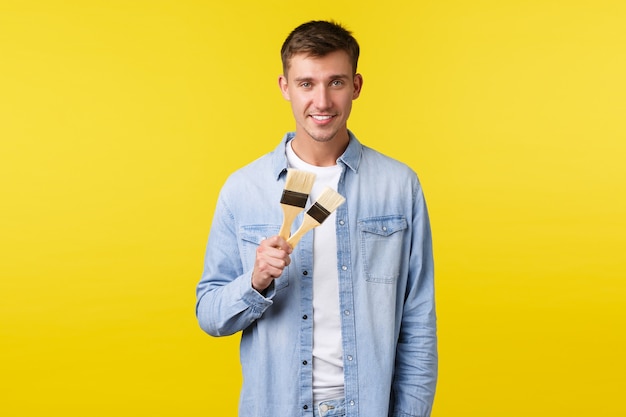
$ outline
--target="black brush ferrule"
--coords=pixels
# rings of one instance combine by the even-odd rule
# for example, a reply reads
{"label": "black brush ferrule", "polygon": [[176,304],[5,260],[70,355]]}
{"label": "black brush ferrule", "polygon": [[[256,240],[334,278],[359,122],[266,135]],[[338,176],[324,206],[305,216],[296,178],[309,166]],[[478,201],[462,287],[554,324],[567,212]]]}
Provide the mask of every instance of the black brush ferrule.
{"label": "black brush ferrule", "polygon": [[322,206],[316,202],[316,203],[309,208],[307,212],[307,214],[317,221],[317,222],[321,224],[330,214],[331,213]]}
{"label": "black brush ferrule", "polygon": [[308,198],[308,194],[288,190],[284,189],[283,192],[280,203],[283,204],[304,208],[306,204]]}

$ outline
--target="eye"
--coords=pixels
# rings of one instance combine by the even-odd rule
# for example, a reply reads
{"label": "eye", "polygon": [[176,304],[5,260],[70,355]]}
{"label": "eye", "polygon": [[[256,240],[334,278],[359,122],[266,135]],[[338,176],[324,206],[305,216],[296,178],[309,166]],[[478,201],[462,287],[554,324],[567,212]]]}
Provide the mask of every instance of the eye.
{"label": "eye", "polygon": [[331,83],[331,85],[335,87],[339,87],[344,85],[344,82],[341,80],[333,80]]}
{"label": "eye", "polygon": [[311,87],[311,83],[309,82],[302,82],[300,85],[300,87],[305,88],[309,88]]}

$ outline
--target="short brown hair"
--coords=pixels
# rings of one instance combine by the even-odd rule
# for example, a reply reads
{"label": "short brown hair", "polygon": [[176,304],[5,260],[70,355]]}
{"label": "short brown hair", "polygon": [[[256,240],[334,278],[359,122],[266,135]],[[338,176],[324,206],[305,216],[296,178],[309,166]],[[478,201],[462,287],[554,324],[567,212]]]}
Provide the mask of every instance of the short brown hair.
{"label": "short brown hair", "polygon": [[353,73],[356,74],[360,49],[358,44],[352,33],[336,22],[330,21],[310,21],[299,26],[291,32],[284,42],[281,49],[281,56],[283,68],[283,73],[286,77],[289,66],[289,62],[292,57],[297,54],[302,53],[315,57],[322,57],[330,53],[341,50],[346,52],[350,58],[352,62]]}

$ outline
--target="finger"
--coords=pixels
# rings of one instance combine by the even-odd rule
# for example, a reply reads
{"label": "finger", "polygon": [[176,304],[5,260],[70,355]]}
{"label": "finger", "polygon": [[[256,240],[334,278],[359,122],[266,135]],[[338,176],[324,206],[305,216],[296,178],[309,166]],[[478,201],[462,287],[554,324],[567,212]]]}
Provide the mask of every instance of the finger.
{"label": "finger", "polygon": [[260,251],[257,258],[259,267],[263,270],[273,268],[279,270],[282,274],[282,271],[290,262],[289,256],[283,251],[279,249],[274,248],[270,248],[264,251]]}
{"label": "finger", "polygon": [[[277,236],[262,241],[260,246],[257,249],[257,258],[266,258],[273,266],[283,268],[290,264],[291,260],[289,256],[291,254],[292,250],[291,246],[282,238]],[[269,259],[278,259],[283,261],[284,265],[277,264]]]}
{"label": "finger", "polygon": [[291,245],[289,245],[285,239],[277,235],[278,236],[273,236],[261,242],[261,245],[268,246],[283,250],[288,254],[291,254],[293,249],[292,249]]}

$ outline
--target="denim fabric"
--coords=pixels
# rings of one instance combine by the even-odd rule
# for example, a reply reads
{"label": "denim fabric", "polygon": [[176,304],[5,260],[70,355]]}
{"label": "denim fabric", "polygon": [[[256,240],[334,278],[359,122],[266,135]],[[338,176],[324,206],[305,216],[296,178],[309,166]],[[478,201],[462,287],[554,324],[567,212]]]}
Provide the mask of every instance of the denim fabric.
{"label": "denim fabric", "polygon": [[[337,162],[344,169],[337,188],[347,201],[336,211],[340,308],[342,321],[346,417],[426,417],[430,415],[437,381],[437,346],[431,230],[422,190],[418,178],[410,168],[363,145],[351,133],[349,146]],[[228,178],[219,195],[207,246],[203,273],[197,288],[196,314],[201,328],[213,336],[223,336],[241,332],[240,355],[243,377],[239,408],[239,417],[312,416],[312,300],[313,232],[306,234],[291,255],[291,263],[262,296],[250,286],[256,247],[265,238],[278,233],[282,220],[281,200],[287,165],[285,146],[295,135],[289,132],[275,150],[237,171]],[[294,223],[292,233],[298,227],[303,217],[302,213]]]}

